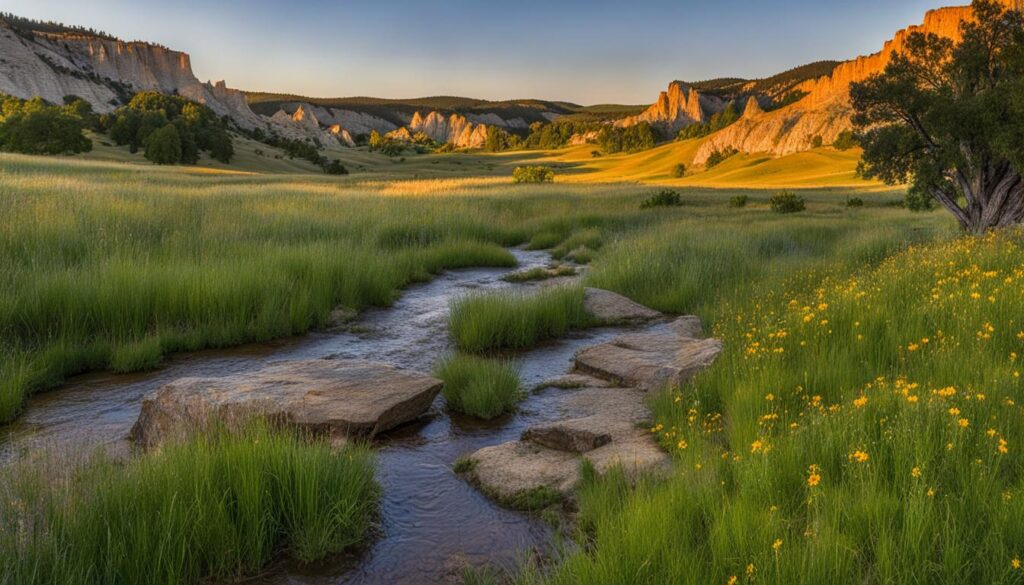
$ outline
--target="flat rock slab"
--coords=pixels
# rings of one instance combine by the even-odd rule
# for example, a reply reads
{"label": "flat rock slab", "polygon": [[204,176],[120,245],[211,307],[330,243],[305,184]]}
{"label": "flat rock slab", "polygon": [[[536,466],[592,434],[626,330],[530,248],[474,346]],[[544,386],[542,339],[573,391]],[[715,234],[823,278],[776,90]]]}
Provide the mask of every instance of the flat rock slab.
{"label": "flat rock slab", "polygon": [[659,312],[639,304],[621,295],[607,290],[592,288],[586,288],[584,294],[584,307],[586,311],[603,323],[625,323],[649,321],[659,318],[663,315]]}
{"label": "flat rock slab", "polygon": [[540,390],[548,388],[570,389],[587,388],[608,387],[612,385],[610,382],[579,373],[572,373],[556,377],[545,381],[536,386],[535,390]]}
{"label": "flat rock slab", "polygon": [[613,381],[624,386],[631,386],[650,391],[666,386],[681,384],[712,363],[722,350],[721,341],[714,339],[697,339],[681,336],[673,330],[665,333],[637,334],[619,336],[612,341],[579,351],[575,359],[576,368],[583,373]]}
{"label": "flat rock slab", "polygon": [[517,498],[536,490],[546,488],[565,494],[569,493],[579,480],[579,457],[575,454],[546,448],[527,442],[514,441],[478,450],[469,456],[471,467],[467,474],[489,496],[503,503],[512,504]]}
{"label": "flat rock slab", "polygon": [[611,442],[612,437],[608,430],[604,417],[592,416],[575,419],[571,419],[530,427],[522,434],[522,440],[552,449],[574,453],[584,453],[601,447]]}
{"label": "flat rock slab", "polygon": [[146,447],[157,446],[169,439],[179,437],[204,426],[212,420],[227,422],[246,420],[255,417],[304,429],[336,439],[344,437],[371,437],[417,418],[428,409],[444,384],[434,377],[400,370],[388,365],[364,360],[308,360],[276,363],[255,372],[216,378],[182,378],[159,388],[144,399],[140,415],[132,430],[133,438]]}

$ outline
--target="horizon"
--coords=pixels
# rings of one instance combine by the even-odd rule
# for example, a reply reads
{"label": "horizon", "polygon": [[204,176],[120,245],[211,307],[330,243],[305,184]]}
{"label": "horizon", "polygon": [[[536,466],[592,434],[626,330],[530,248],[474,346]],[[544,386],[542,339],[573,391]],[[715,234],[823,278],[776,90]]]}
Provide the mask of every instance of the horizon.
{"label": "horizon", "polygon": [[[29,18],[94,28],[126,40],[145,40],[190,54],[194,74],[202,80],[225,80],[229,86],[250,92],[299,95],[314,98],[369,97],[401,100],[416,97],[454,96],[495,101],[530,99],[569,102],[586,106],[601,104],[648,105],[672,80],[699,81],[722,77],[763,78],[818,60],[846,60],[878,51],[896,30],[920,23],[926,10],[962,3],[924,0],[894,3],[883,0],[868,0],[859,6],[828,6],[806,0],[788,0],[781,6],[740,6],[741,0],[726,0],[708,8],[659,0],[643,3],[643,9],[620,14],[605,0],[577,9],[578,2],[562,2],[550,7],[534,0],[512,15],[494,6],[474,7],[466,0],[449,0],[431,7],[404,0],[380,6],[362,2],[332,7],[322,0],[303,1],[300,13],[318,15],[289,22],[266,0],[248,4],[240,14],[237,3],[203,8],[197,0],[186,0],[174,7],[151,1],[99,0],[86,7],[68,0],[7,0],[4,10]],[[537,21],[532,5],[546,9],[547,19]],[[343,34],[329,35],[339,21],[347,23]],[[447,29],[435,34],[429,24],[446,23]],[[830,29],[832,34],[807,35],[804,31]],[[679,24],[680,18],[692,11],[693,18]],[[198,11],[206,12],[202,19],[191,16]],[[519,42],[520,37],[532,40],[528,46]],[[428,23],[423,26],[407,26],[407,22]]]}

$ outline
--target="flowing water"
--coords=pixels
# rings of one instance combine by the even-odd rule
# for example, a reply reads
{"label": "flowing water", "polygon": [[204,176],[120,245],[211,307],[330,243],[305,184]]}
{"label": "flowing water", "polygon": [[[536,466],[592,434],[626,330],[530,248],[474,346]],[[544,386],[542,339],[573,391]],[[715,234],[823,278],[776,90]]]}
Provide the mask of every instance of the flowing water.
{"label": "flowing water", "polygon": [[[435,415],[422,422],[397,429],[378,440],[378,480],[383,488],[380,534],[363,549],[315,566],[277,566],[258,580],[265,584],[439,583],[456,581],[463,566],[489,564],[510,567],[533,551],[547,549],[552,530],[537,517],[500,508],[451,472],[454,459],[483,447],[517,439],[525,428],[537,422],[559,419],[557,389],[531,393],[515,414],[486,423],[446,413],[441,396],[435,403]],[[507,271],[492,269],[468,269],[443,273],[428,283],[408,288],[392,307],[367,311],[356,322],[355,332],[315,333],[279,342],[177,356],[156,372],[129,375],[97,374],[76,378],[63,388],[32,399],[25,413],[13,424],[0,430],[0,463],[43,448],[72,449],[101,445],[126,449],[126,435],[138,415],[143,396],[162,385],[183,376],[214,377],[255,370],[275,361],[322,358],[357,358],[373,360],[420,372],[430,372],[436,361],[452,349],[446,329],[450,301],[472,291],[535,286],[531,284],[509,284],[500,279]],[[585,331],[516,356],[525,389],[566,371],[576,350],[608,340],[622,331],[608,328]],[[520,270],[545,265],[550,260],[546,253],[514,250]]]}

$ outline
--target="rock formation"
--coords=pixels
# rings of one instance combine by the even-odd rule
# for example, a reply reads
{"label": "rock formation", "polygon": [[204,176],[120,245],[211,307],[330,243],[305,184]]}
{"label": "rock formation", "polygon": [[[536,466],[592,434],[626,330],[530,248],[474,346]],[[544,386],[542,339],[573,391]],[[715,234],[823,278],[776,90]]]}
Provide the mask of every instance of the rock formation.
{"label": "rock formation", "polygon": [[667,91],[661,93],[656,103],[640,114],[617,121],[615,126],[628,127],[644,122],[663,127],[672,135],[687,126],[704,122],[713,114],[724,109],[727,104],[720,98],[710,95],[703,95],[694,88],[681,81],[674,81],[669,86]]}
{"label": "rock formation", "polygon": [[454,113],[448,116],[434,110],[425,116],[415,112],[408,126],[409,131],[414,134],[422,132],[434,141],[441,143],[448,143],[460,148],[481,148],[486,141],[487,127],[483,124],[473,124],[464,116]]}
{"label": "rock formation", "polygon": [[274,364],[255,372],[215,378],[182,378],[159,388],[144,399],[139,417],[132,430],[132,437],[143,446],[153,447],[184,436],[213,422],[232,424],[256,417],[305,430],[337,440],[349,437],[371,437],[417,418],[427,410],[442,387],[442,382],[432,377],[404,371],[387,365],[361,360],[309,360]]}
{"label": "rock formation", "polygon": [[[600,474],[615,466],[620,466],[628,473],[655,472],[668,466],[669,457],[640,425],[649,421],[651,414],[646,405],[647,392],[672,384],[682,384],[714,361],[723,347],[718,340],[703,338],[700,321],[695,317],[683,317],[654,331],[621,336],[608,343],[585,349],[576,355],[575,372],[546,383],[540,387],[565,389],[565,393],[557,407],[562,419],[528,428],[519,440],[481,449],[466,456],[467,478],[488,494],[506,504],[514,506],[526,503],[531,494],[547,492],[569,495],[579,481],[580,459],[588,460]],[[625,313],[637,319],[661,315],[630,301],[631,307],[621,304],[607,292],[594,289],[591,306],[603,311],[615,306],[614,314],[620,317]]]}
{"label": "rock formation", "polygon": [[[740,121],[711,136],[698,151],[694,160],[695,164],[703,164],[714,151],[732,148],[749,153],[762,152],[780,156],[811,149],[816,137],[821,137],[823,144],[831,144],[842,132],[852,128],[852,111],[849,92],[851,83],[858,82],[883,71],[890,61],[893,53],[901,54],[905,51],[908,38],[913,32],[930,33],[959,40],[961,23],[974,17],[970,7],[951,7],[928,11],[922,24],[899,31],[883,48],[881,52],[839,64],[830,75],[804,82],[794,88],[805,95],[801,100],[784,108],[763,114],[753,113],[749,101],[747,111]],[[1024,3],[1020,0],[1001,0],[1008,6],[1018,8]]]}

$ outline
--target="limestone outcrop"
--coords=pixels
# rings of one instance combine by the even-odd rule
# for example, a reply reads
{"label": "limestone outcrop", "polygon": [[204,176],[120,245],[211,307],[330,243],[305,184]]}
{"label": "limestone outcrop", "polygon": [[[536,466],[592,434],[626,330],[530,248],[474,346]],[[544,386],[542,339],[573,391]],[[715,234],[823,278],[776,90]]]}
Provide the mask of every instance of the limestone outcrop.
{"label": "limestone outcrop", "polygon": [[556,406],[561,419],[527,428],[519,440],[484,448],[466,456],[463,466],[468,480],[502,503],[513,506],[529,503],[531,494],[558,494],[569,496],[579,481],[581,461],[586,460],[601,474],[617,466],[632,475],[643,472],[658,472],[668,467],[670,459],[642,425],[649,422],[651,414],[646,405],[647,392],[672,384],[680,384],[711,364],[722,349],[719,340],[702,338],[700,321],[695,317],[683,317],[654,331],[620,336],[611,342],[582,350],[576,357],[574,372],[543,384],[541,388],[562,388],[564,393]]}
{"label": "limestone outcrop", "polygon": [[[826,145],[834,142],[842,132],[852,128],[852,111],[849,92],[851,85],[883,71],[890,61],[893,53],[900,54],[905,52],[910,35],[915,32],[930,33],[956,40],[960,38],[960,25],[973,17],[972,8],[964,6],[937,9],[927,12],[923,24],[899,31],[879,52],[839,64],[830,75],[803,82],[794,89],[805,95],[802,99],[786,107],[766,113],[751,112],[749,101],[747,111],[740,121],[711,136],[697,152],[694,164],[704,164],[714,151],[733,148],[746,153],[769,153],[777,157],[811,149],[816,137],[820,137]],[[1001,0],[1010,7],[1017,7],[1021,0]]]}
{"label": "limestone outcrop", "polygon": [[170,440],[182,437],[214,421],[230,424],[256,417],[340,440],[350,437],[371,437],[417,418],[427,410],[442,387],[442,382],[432,377],[400,370],[388,365],[362,360],[307,360],[273,364],[255,372],[215,378],[183,378],[162,386],[144,399],[139,417],[132,430],[132,437],[144,447],[156,447]]}
{"label": "limestone outcrop", "polygon": [[482,148],[486,140],[487,128],[485,124],[474,124],[464,116],[454,113],[448,116],[434,110],[425,116],[416,111],[407,127],[412,134],[422,133],[438,143],[448,143],[460,148]]}
{"label": "limestone outcrop", "polygon": [[621,127],[628,127],[644,122],[663,127],[672,134],[687,126],[704,122],[713,114],[726,108],[727,102],[716,96],[702,94],[696,89],[681,81],[673,81],[665,92],[661,92],[657,101],[645,111],[640,114],[617,121],[615,125]]}

